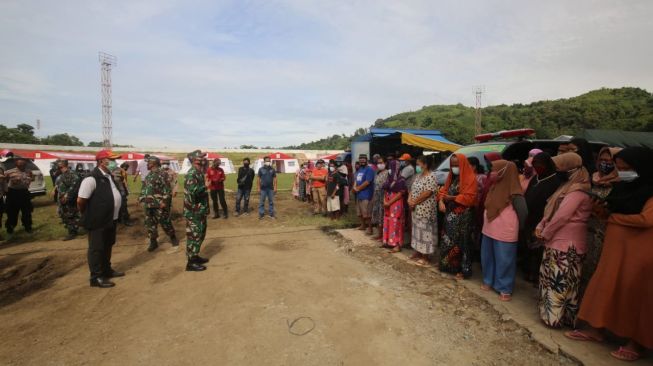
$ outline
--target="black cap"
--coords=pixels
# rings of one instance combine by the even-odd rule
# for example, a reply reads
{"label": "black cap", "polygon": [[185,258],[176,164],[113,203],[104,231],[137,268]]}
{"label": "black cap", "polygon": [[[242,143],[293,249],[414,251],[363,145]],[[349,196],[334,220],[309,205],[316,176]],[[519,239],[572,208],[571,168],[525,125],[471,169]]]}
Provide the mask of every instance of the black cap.
{"label": "black cap", "polygon": [[368,158],[367,154],[361,154],[359,155],[359,159],[365,158],[363,159],[368,159]]}

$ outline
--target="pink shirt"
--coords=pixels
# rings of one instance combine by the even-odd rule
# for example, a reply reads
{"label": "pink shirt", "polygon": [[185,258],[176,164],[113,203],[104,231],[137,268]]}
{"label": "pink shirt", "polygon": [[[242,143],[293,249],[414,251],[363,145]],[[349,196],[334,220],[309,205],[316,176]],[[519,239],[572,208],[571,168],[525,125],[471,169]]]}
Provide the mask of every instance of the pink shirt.
{"label": "pink shirt", "polygon": [[488,222],[487,213],[487,209],[484,213],[484,223],[482,231],[483,234],[495,240],[511,243],[515,243],[518,241],[519,231],[519,219],[511,203],[493,220]]}
{"label": "pink shirt", "polygon": [[587,229],[587,223],[592,211],[592,203],[591,199],[587,194],[580,191],[574,191],[565,196],[550,221],[544,219],[538,224],[537,228],[541,230],[541,234],[545,241],[545,247],[555,249],[566,253],[570,247],[574,246],[578,254],[582,254],[586,252]]}

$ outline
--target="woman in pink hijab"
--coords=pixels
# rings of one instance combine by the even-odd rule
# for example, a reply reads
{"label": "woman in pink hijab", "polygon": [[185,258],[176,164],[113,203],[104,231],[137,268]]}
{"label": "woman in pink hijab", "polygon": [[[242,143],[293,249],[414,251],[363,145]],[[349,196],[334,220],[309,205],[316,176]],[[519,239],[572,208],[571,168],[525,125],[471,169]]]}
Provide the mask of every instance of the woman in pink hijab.
{"label": "woman in pink hijab", "polygon": [[532,163],[533,158],[538,154],[544,152],[540,149],[535,148],[535,149],[530,150],[528,154],[528,158],[525,160],[522,174],[520,174],[520,183],[524,192],[525,192],[528,186],[530,181],[534,175],[534,171]]}

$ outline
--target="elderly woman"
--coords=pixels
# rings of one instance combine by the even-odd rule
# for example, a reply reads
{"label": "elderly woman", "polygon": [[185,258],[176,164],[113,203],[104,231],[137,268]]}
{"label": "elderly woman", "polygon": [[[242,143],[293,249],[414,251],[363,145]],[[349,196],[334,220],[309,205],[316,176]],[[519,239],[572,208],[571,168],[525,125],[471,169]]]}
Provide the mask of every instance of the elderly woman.
{"label": "elderly woman", "polygon": [[465,156],[461,154],[453,154],[450,159],[450,172],[445,184],[438,193],[438,198],[441,208],[444,208],[443,234],[440,243],[440,253],[439,267],[440,271],[455,274],[457,279],[469,278],[472,273],[472,263],[474,246],[473,242],[474,224],[474,208],[477,204],[478,184],[475,172]]}
{"label": "elderly woman", "polygon": [[539,310],[542,321],[549,327],[574,326],[578,309],[578,293],[583,260],[586,249],[587,227],[587,222],[591,214],[592,204],[590,197],[587,193],[590,189],[590,179],[589,174],[582,164],[582,159],[577,153],[567,153],[553,158],[557,171],[563,174],[565,181],[549,198],[545,207],[542,220],[538,225],[535,231],[535,236],[544,243],[544,256],[540,267],[539,286],[540,297],[539,302]]}
{"label": "elderly woman", "polygon": [[435,175],[430,173],[428,159],[424,156],[420,156],[417,160],[417,167],[416,171],[417,175],[413,183],[408,204],[412,211],[412,228],[411,245],[415,252],[411,259],[415,261],[420,265],[428,265],[428,256],[434,253],[436,248],[438,239],[437,232],[437,202],[436,198],[437,184]]}
{"label": "elderly woman", "polygon": [[499,292],[499,301],[508,301],[512,300],[516,270],[516,259],[519,230],[523,227],[527,214],[527,210],[519,180],[519,174],[516,164],[505,160],[492,161],[492,169],[490,179],[491,184],[485,202],[484,224],[482,229],[481,260],[483,275],[483,284],[480,289],[487,291],[493,289]]}
{"label": "elderly woman", "polygon": [[583,341],[603,341],[603,336],[599,329],[605,329],[619,337],[630,339],[627,344],[611,353],[612,356],[621,360],[633,361],[639,359],[646,348],[653,349],[653,294],[651,282],[653,274],[653,202],[653,150],[641,147],[628,147],[613,156],[621,181],[615,185],[603,204],[597,199],[594,208],[600,216],[608,216],[602,255],[585,293],[577,317],[589,325],[587,329],[568,332],[564,335],[570,338]]}
{"label": "elderly woman", "polygon": [[403,237],[405,217],[404,201],[407,194],[407,185],[405,179],[401,176],[398,161],[391,161],[389,175],[383,186],[384,198],[383,202],[384,212],[382,247],[391,247],[393,253],[401,251],[403,244]]}
{"label": "elderly woman", "polygon": [[377,170],[374,182],[374,191],[372,201],[372,216],[371,220],[372,225],[378,227],[378,235],[376,239],[383,241],[383,232],[384,214],[385,210],[384,205],[385,193],[383,189],[384,185],[388,179],[388,171],[386,168],[386,159],[382,157],[378,156],[376,162],[376,166]]}

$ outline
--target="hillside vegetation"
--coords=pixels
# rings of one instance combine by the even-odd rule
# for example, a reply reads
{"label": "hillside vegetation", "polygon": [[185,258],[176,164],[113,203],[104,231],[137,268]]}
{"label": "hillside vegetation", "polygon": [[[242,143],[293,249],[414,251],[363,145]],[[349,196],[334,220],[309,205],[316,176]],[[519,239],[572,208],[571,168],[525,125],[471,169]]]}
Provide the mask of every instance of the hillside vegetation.
{"label": "hillside vegetation", "polygon": [[[545,101],[540,101],[528,104],[499,105],[482,108],[483,132],[492,132],[506,129],[535,128],[537,138],[554,138],[561,135],[573,135],[585,129],[615,129],[629,131],[653,131],[653,94],[639,88],[626,87],[617,89],[598,89],[573,98]],[[455,105],[440,105],[426,106],[417,111],[401,113],[384,119],[379,119],[370,127],[393,128],[433,129],[442,131],[449,140],[462,144],[473,143],[475,109],[461,104]],[[365,133],[365,129],[359,129],[353,136],[337,135],[292,147],[302,149],[343,149],[349,146],[353,137]]]}

